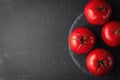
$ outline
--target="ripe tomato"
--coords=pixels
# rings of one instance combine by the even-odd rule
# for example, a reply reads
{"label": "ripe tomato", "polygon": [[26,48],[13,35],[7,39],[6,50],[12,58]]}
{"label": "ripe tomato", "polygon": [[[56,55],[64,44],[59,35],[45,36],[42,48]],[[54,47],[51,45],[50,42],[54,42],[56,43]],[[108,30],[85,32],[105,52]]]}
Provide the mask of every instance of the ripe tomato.
{"label": "ripe tomato", "polygon": [[112,21],[107,23],[103,26],[102,30],[101,35],[102,33],[102,38],[106,44],[112,47],[114,47],[120,45],[120,22],[118,21]]}
{"label": "ripe tomato", "polygon": [[95,44],[95,40],[96,42],[94,34],[88,29],[83,27],[79,27],[79,28],[74,29],[71,33],[68,40],[70,48],[76,53],[79,54],[84,54],[90,51],[93,47]]}
{"label": "ripe tomato", "polygon": [[84,9],[84,12],[85,16],[89,23],[93,24],[94,25],[101,25],[107,22],[111,16],[112,12],[112,9],[108,2],[105,1],[107,0],[90,0],[86,5]]}
{"label": "ripe tomato", "polygon": [[112,70],[114,63],[112,55],[106,50],[104,49],[98,48],[89,53],[88,57],[87,55],[86,64],[87,68],[93,75],[98,76],[102,76],[108,73]]}

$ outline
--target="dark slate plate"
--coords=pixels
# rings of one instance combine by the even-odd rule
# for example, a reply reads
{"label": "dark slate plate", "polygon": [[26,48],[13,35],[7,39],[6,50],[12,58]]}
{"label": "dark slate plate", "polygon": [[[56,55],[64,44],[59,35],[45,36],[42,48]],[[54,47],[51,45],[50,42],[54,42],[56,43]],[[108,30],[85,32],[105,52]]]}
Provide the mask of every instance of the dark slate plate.
{"label": "dark slate plate", "polygon": [[108,50],[113,56],[115,61],[115,65],[113,69],[110,74],[106,75],[109,76],[114,76],[120,74],[120,63],[119,65],[120,61],[119,56],[120,55],[118,51],[120,50],[120,46],[116,47],[110,47],[105,44],[101,37],[101,30],[103,25],[99,26],[92,25],[88,23],[85,17],[84,13],[80,13],[80,14],[75,20],[72,25],[70,29],[69,36],[72,31],[73,30],[78,27],[85,27],[91,30],[95,35],[96,39],[96,43],[93,49],[87,53],[84,55],[79,55],[74,53],[70,48],[69,46],[69,49],[71,57],[76,65],[78,66],[80,70],[81,70],[85,73],[89,75],[94,76],[87,70],[85,60],[86,62],[86,58],[89,53],[90,52],[94,49],[97,48],[102,48]]}

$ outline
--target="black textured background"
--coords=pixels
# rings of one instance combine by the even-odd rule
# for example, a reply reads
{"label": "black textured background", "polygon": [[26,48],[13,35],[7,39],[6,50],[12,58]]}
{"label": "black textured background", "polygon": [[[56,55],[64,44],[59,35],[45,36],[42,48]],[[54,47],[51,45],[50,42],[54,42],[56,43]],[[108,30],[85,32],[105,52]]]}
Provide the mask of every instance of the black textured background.
{"label": "black textured background", "polygon": [[[74,63],[71,58],[69,54],[68,46],[67,42],[68,36],[69,31],[72,24],[76,17],[82,12],[84,7],[88,0],[0,0],[0,80],[120,80],[120,74],[117,74],[113,76],[98,77],[100,78],[89,76],[82,72]],[[113,8],[113,14],[112,19],[115,19],[120,20],[120,7],[118,7],[120,3],[120,1],[118,0],[108,0],[112,6]]]}

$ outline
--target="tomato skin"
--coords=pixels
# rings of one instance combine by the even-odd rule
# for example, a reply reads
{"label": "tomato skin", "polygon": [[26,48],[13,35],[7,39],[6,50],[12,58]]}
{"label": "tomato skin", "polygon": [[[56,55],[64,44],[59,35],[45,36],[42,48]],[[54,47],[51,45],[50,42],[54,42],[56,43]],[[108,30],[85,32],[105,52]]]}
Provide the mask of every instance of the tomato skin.
{"label": "tomato skin", "polygon": [[107,45],[111,47],[115,47],[120,45],[120,21],[112,21],[107,23],[103,26],[101,34],[102,36],[102,38]]}
{"label": "tomato skin", "polygon": [[[98,76],[103,76],[107,74],[112,70],[114,63],[114,61],[112,56],[107,50],[100,48],[98,48],[96,49],[89,53],[89,54],[86,59],[86,66],[87,68],[93,75]],[[102,62],[100,64],[100,61],[104,61]]]}
{"label": "tomato skin", "polygon": [[96,40],[94,34],[88,29],[84,27],[80,27],[75,29],[74,29],[69,36],[68,43],[72,51],[76,53],[77,54],[84,54],[88,52],[92,49],[95,44]]}
{"label": "tomato skin", "polygon": [[110,18],[112,13],[112,9],[108,2],[105,1],[107,0],[90,0],[86,5],[84,9],[84,13],[86,18],[88,22],[94,25],[101,25],[107,22]]}

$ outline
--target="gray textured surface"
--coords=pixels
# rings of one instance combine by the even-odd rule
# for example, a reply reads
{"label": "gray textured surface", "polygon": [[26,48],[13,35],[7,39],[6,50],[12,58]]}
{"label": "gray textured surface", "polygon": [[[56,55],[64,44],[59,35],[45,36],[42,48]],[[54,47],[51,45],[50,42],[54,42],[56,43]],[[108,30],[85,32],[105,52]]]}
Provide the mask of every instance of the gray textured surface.
{"label": "gray textured surface", "polygon": [[[92,77],[89,76],[82,72],[81,71],[74,63],[71,58],[69,54],[67,43],[68,34],[70,27],[74,20],[82,11],[84,6],[87,1],[83,0],[0,0],[0,80],[98,80],[98,78]],[[99,78],[101,80],[120,80],[119,74],[118,73],[115,77],[113,76],[111,77]],[[109,0],[115,8],[120,5],[119,4],[120,2],[116,2],[111,0]],[[119,13],[115,13],[118,15],[112,18],[119,19],[119,15],[120,11]],[[117,8],[118,12],[119,8]]]}

